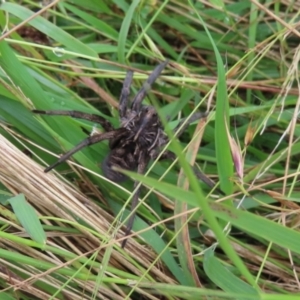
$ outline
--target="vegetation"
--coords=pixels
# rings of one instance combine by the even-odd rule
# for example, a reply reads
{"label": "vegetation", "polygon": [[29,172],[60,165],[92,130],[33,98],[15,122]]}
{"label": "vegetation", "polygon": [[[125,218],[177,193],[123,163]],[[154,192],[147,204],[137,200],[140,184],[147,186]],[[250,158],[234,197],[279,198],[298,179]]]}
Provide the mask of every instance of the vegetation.
{"label": "vegetation", "polygon": [[[300,284],[298,277],[300,258],[298,164],[300,151],[298,116],[299,110],[299,29],[299,1],[184,1],[178,0],[154,1],[105,1],[81,0],[44,2],[42,10],[37,1],[3,1],[0,7],[0,20],[3,32],[0,42],[0,192],[1,208],[0,257],[1,299],[283,299],[298,299]],[[75,110],[99,114],[118,127],[118,97],[128,68],[135,71],[131,94],[134,95],[157,63],[166,59],[171,61],[149,93],[146,102],[157,107],[169,135],[179,121],[197,111],[210,111],[208,117],[190,125],[180,140],[173,139],[168,148],[177,154],[178,161],[152,162],[145,177],[130,172],[130,179],[121,184],[112,183],[102,176],[101,163],[108,154],[108,142],[99,143],[76,154],[72,159],[46,174],[44,168],[55,161],[56,157],[86,138],[86,131],[103,130],[88,122],[67,117],[33,115],[30,110]],[[133,232],[124,250],[120,247],[133,193],[133,181],[136,177],[144,185]],[[194,164],[219,185],[225,195],[212,191],[195,177],[189,165]]]}

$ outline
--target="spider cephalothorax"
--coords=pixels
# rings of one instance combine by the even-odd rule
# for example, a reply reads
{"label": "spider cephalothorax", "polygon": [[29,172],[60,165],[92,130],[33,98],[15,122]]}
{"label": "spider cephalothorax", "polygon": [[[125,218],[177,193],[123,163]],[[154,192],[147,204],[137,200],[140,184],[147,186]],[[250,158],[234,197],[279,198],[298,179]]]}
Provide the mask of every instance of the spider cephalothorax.
{"label": "spider cephalothorax", "polygon": [[[134,72],[128,71],[124,81],[119,105],[120,128],[116,129],[109,122],[99,115],[83,113],[76,111],[51,111],[33,110],[33,113],[51,115],[61,115],[84,119],[101,124],[105,132],[92,135],[88,137],[68,152],[61,156],[58,161],[46,168],[44,172],[47,172],[66,160],[78,151],[85,147],[99,142],[106,139],[109,140],[109,145],[110,151],[108,155],[104,160],[102,164],[102,169],[105,176],[115,182],[120,182],[127,178],[125,175],[117,171],[116,168],[135,171],[143,175],[150,160],[155,160],[161,152],[163,146],[167,144],[168,140],[156,111],[154,107],[142,105],[142,102],[145,97],[147,92],[165,67],[169,61],[164,61],[156,67],[142,87],[129,105],[129,100],[130,88]],[[179,136],[190,123],[203,116],[201,113],[196,113],[189,118],[189,120],[180,123],[175,130],[180,129],[177,133]],[[211,187],[215,184],[199,171],[196,171],[196,175]],[[137,189],[132,201],[132,211],[137,206],[140,189]],[[170,158],[175,158],[174,152],[166,151],[160,156],[160,160]],[[134,219],[134,214],[132,214],[127,226],[126,235],[130,234]],[[124,239],[122,245],[124,247],[127,239]],[[138,183],[136,180],[134,186],[137,187]]]}

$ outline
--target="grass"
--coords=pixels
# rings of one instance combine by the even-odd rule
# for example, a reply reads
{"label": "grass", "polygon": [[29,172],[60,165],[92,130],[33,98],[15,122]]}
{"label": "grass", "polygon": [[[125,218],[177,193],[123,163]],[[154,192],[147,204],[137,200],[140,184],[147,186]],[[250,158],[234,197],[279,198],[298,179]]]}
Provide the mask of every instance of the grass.
{"label": "grass", "polygon": [[[54,1],[41,11],[35,1],[7,1],[0,6],[0,23],[4,31],[0,41],[0,194],[1,208],[0,255],[1,299],[283,299],[299,299],[299,278],[300,233],[298,229],[299,193],[298,183],[300,146],[297,119],[299,108],[299,32],[296,25],[299,20],[299,6],[296,1],[291,4],[252,1]],[[66,117],[37,116],[31,113],[32,109],[50,110],[55,109],[76,110],[99,114],[118,127],[118,98],[127,69],[135,70],[132,96],[137,91],[156,64],[170,58],[170,62],[144,102],[156,106],[169,135],[179,120],[190,115],[194,110],[211,112],[208,117],[190,125],[181,139],[172,141],[168,147],[179,157],[177,161],[152,162],[145,176],[128,173],[131,179],[121,184],[112,183],[102,176],[101,163],[108,154],[108,144],[103,142],[77,153],[69,162],[46,174],[42,171],[63,152],[71,148],[86,137],[82,127],[91,132],[95,124]],[[141,180],[143,191],[132,234],[125,249],[120,248],[133,190],[133,179]],[[225,191],[224,196],[210,190],[196,179],[189,165],[195,163]]]}

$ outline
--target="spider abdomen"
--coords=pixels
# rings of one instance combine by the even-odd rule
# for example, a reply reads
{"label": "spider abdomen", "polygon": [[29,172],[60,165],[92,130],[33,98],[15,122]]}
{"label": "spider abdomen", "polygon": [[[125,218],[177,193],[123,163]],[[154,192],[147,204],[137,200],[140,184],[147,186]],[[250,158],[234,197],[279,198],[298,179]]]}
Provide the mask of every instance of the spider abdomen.
{"label": "spider abdomen", "polygon": [[106,157],[102,163],[102,169],[105,177],[115,182],[121,182],[127,179],[127,176],[113,169],[116,168],[132,171],[136,171],[138,164],[138,157],[135,152],[135,144],[125,139],[120,141],[120,143],[117,148],[112,149],[111,153]]}

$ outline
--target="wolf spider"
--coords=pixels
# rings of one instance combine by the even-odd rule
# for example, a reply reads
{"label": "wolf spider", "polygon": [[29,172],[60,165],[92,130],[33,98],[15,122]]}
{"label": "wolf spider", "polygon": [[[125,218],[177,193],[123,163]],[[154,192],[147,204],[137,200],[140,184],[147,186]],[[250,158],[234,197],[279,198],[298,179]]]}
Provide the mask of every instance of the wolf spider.
{"label": "wolf spider", "polygon": [[[120,128],[115,129],[112,124],[99,115],[85,113],[77,111],[66,111],[56,110],[52,111],[34,110],[32,113],[48,115],[60,115],[87,120],[99,124],[104,128],[105,132],[91,135],[85,139],[69,151],[61,156],[56,162],[45,169],[46,173],[69,158],[75,153],[79,151],[83,148],[108,139],[110,151],[102,164],[102,169],[105,177],[115,182],[121,182],[127,178],[124,174],[118,172],[115,168],[133,171],[137,171],[140,174],[144,174],[149,161],[157,159],[162,149],[169,141],[168,137],[164,132],[162,125],[155,109],[151,106],[142,105],[142,101],[146,96],[147,92],[169,62],[165,61],[156,66],[156,67],[136,95],[129,106],[130,87],[133,79],[133,71],[128,71],[124,81],[119,104]],[[196,113],[187,120],[184,119],[175,129],[176,135],[180,136],[190,123],[206,115],[202,113]],[[211,187],[216,184],[198,170],[194,168],[195,175]],[[130,211],[134,212],[137,205],[140,192],[140,188],[138,188],[133,197]],[[131,231],[134,221],[135,213],[132,213],[128,221],[125,236],[128,236]],[[175,159],[175,154],[167,150],[159,158],[159,160],[170,159]],[[127,239],[124,239],[121,247],[125,247]],[[134,185],[135,190],[139,182],[135,180]]]}

